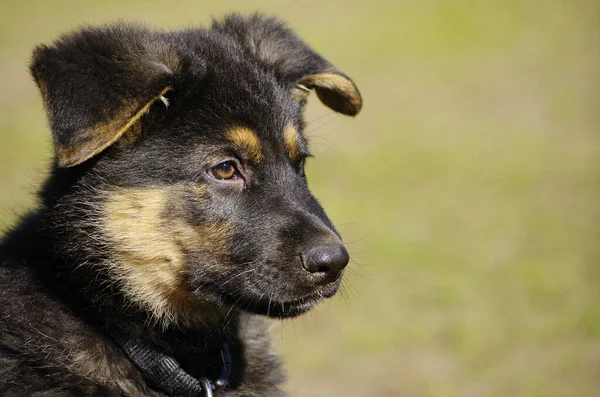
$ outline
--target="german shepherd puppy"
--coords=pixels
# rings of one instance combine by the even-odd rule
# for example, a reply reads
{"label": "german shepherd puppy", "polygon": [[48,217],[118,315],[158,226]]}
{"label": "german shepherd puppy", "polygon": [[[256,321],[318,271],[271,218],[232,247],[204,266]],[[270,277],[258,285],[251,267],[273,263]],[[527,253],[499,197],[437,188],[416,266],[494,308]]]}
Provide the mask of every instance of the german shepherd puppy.
{"label": "german shepherd puppy", "polygon": [[277,357],[270,344],[264,318],[294,318],[312,308],[320,299],[334,296],[349,258],[338,233],[308,188],[303,166],[309,154],[303,119],[306,96],[312,89],[326,106],[345,115],[356,115],[362,107],[361,95],[352,80],[307,46],[278,20],[257,15],[246,17],[233,14],[205,29],[159,32],[136,25],[122,24],[80,30],[35,49],[30,69],[42,96],[52,132],[56,160],[40,195],[40,206],[5,235],[0,247],[0,396],[281,396],[284,377]]}

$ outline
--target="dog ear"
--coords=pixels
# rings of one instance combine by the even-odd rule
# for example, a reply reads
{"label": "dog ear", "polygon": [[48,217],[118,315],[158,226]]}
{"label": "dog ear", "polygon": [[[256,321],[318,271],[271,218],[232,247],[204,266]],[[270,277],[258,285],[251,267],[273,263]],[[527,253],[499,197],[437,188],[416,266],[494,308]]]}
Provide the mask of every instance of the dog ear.
{"label": "dog ear", "polygon": [[155,44],[158,40],[150,40],[148,35],[155,34],[138,27],[121,25],[104,28],[89,28],[64,37],[50,46],[38,46],[34,52],[30,70],[41,92],[51,128],[58,166],[67,167],[78,165],[93,157],[114,143],[137,122],[156,100],[164,99],[163,94],[172,89],[173,69],[177,67],[177,57],[165,46]]}
{"label": "dog ear", "polygon": [[228,35],[239,43],[268,67],[273,69],[284,80],[296,84],[300,90],[314,89],[322,103],[334,110],[341,113],[354,116],[361,110],[362,100],[359,90],[351,79],[314,51],[281,22],[274,18],[266,18],[257,13],[247,19],[236,13],[225,18],[223,22],[213,21],[213,29]]}

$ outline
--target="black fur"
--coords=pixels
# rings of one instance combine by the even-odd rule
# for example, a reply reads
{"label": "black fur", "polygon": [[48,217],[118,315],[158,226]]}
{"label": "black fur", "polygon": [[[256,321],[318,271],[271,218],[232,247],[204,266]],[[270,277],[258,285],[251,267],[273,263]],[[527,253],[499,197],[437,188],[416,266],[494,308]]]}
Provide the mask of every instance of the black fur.
{"label": "black fur", "polygon": [[[114,341],[110,330],[149,341],[177,359],[184,369],[195,376],[211,376],[222,341],[231,343],[234,365],[229,387],[215,395],[230,396],[279,396],[284,378],[261,316],[292,317],[311,309],[320,298],[333,296],[339,286],[341,273],[328,274],[319,268],[307,272],[312,257],[344,256],[339,236],[305,183],[304,162],[309,153],[303,130],[304,90],[314,89],[324,104],[339,112],[354,115],[360,110],[361,97],[351,80],[316,53],[277,20],[256,15],[244,18],[233,14],[209,28],[157,33],[142,26],[122,24],[81,30],[35,50],[31,70],[41,90],[50,122],[57,160],[40,194],[41,205],[3,238],[0,251],[0,396],[64,396],[68,395],[161,396],[165,393],[151,384]],[[233,143],[230,133],[241,128],[256,134],[260,155]],[[290,150],[283,131],[297,131],[297,146]],[[219,179],[216,169],[229,170],[236,168],[230,179]]]}

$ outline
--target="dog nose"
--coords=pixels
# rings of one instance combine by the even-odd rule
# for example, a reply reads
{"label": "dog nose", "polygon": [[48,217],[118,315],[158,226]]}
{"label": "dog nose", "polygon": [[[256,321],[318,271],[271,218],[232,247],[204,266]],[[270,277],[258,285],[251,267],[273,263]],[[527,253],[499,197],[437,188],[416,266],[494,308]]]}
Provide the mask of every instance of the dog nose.
{"label": "dog nose", "polygon": [[339,244],[327,245],[314,247],[305,254],[302,262],[304,269],[313,274],[317,280],[317,284],[327,284],[337,280],[340,276],[342,271],[349,262],[349,254],[343,245]]}

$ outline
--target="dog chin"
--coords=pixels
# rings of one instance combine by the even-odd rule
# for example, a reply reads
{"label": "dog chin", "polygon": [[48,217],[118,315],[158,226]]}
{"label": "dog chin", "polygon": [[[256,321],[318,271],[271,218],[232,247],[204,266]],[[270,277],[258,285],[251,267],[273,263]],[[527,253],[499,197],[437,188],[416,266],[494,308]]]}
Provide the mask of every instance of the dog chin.
{"label": "dog chin", "polygon": [[339,283],[333,283],[320,288],[313,293],[296,299],[283,301],[275,299],[248,299],[253,303],[244,305],[240,308],[245,311],[251,313],[265,316],[271,318],[283,319],[297,317],[309,311],[316,306],[320,300],[332,297],[337,291],[339,287]]}

